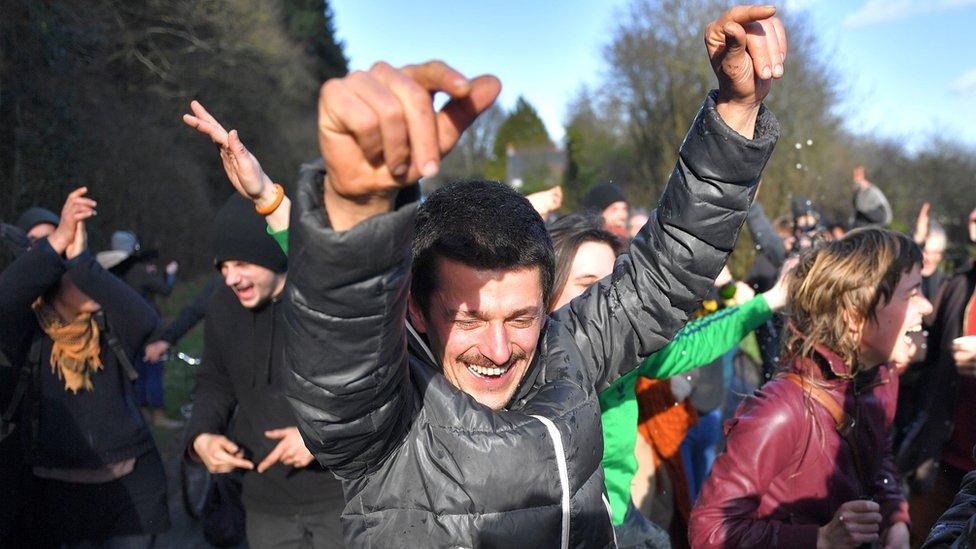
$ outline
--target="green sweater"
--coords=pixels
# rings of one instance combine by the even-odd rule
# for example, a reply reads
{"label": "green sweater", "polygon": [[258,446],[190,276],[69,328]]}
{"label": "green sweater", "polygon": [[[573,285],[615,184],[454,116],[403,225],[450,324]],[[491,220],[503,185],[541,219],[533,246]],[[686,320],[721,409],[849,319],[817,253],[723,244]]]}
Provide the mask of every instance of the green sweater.
{"label": "green sweater", "polygon": [[634,451],[637,437],[638,405],[635,390],[638,376],[661,379],[668,378],[709,363],[733,348],[748,334],[772,316],[771,311],[764,297],[759,295],[740,306],[727,308],[687,324],[669,344],[647,358],[641,366],[624,375],[599,395],[602,413],[604,444],[603,466],[614,526],[623,522],[631,497],[631,485],[638,466]]}
{"label": "green sweater", "polygon": [[[622,523],[630,500],[630,491],[632,480],[637,470],[637,461],[634,454],[637,432],[638,408],[635,390],[638,375],[653,378],[668,378],[709,363],[716,359],[739,343],[746,335],[770,318],[771,312],[765,298],[758,296],[741,306],[724,309],[690,323],[683,328],[668,345],[646,359],[642,365],[619,379],[599,395],[601,407],[604,438],[604,455],[602,461],[615,526]],[[288,229],[275,232],[269,226],[267,231],[279,244],[287,256],[288,250]]]}

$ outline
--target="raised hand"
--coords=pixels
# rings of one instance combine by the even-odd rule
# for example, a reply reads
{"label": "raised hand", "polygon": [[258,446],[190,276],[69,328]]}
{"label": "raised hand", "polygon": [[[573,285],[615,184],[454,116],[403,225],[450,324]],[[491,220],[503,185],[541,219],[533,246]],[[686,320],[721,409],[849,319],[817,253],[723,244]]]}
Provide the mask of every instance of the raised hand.
{"label": "raised hand", "polygon": [[928,237],[930,221],[929,213],[930,207],[930,202],[925,202],[921,207],[917,217],[913,237],[914,241],[921,246],[924,244]]}
{"label": "raised hand", "polygon": [[75,228],[75,234],[73,239],[69,245],[65,248],[65,257],[70,260],[78,256],[87,249],[87,233],[85,227],[85,223],[83,220],[76,223]]}
{"label": "raised hand", "polygon": [[237,468],[248,470],[254,469],[253,463],[243,458],[243,451],[238,446],[223,435],[204,433],[195,438],[193,444],[193,450],[211,473],[227,473]]}
{"label": "raised hand", "polygon": [[[451,150],[464,130],[493,103],[500,92],[500,82],[493,76],[481,76],[470,80],[443,62],[433,61],[396,69],[384,62],[375,63],[369,71],[356,71],[343,78],[329,80],[321,88],[318,110],[319,143],[326,164],[325,203],[333,229],[346,230],[367,217],[389,210],[396,191],[407,184],[437,173],[442,157]],[[450,99],[440,112],[434,112],[432,95],[439,91],[447,93]]]}
{"label": "raised hand", "polygon": [[852,180],[856,186],[865,189],[871,185],[870,181],[866,177],[866,171],[863,165],[859,165],[854,168],[852,176]]}
{"label": "raised hand", "polygon": [[[69,194],[61,211],[60,222],[58,226],[48,239],[49,243],[55,251],[60,254],[64,253],[68,248],[79,236],[84,240],[84,227],[78,228],[80,223],[96,214],[95,209],[97,202],[85,196],[88,191],[87,187],[80,187]],[[84,241],[77,244],[84,247]]]}
{"label": "raised hand", "polygon": [[711,64],[719,82],[719,96],[716,108],[724,121],[741,134],[749,138],[753,136],[756,117],[761,103],[769,93],[772,79],[783,77],[788,46],[786,33],[781,21],[774,16],[776,9],[772,6],[753,6],[734,6],[708,25],[705,35],[705,42]]}
{"label": "raised hand", "polygon": [[563,194],[561,186],[555,186],[550,189],[533,193],[526,195],[526,199],[531,203],[533,207],[540,215],[543,219],[547,218],[549,214],[557,210],[562,206]]}
{"label": "raised hand", "polygon": [[257,472],[262,473],[279,461],[284,465],[296,468],[304,468],[312,462],[313,456],[306,448],[300,433],[296,427],[287,427],[280,429],[266,431],[265,436],[269,438],[279,440],[278,444],[274,448],[257,467]]}

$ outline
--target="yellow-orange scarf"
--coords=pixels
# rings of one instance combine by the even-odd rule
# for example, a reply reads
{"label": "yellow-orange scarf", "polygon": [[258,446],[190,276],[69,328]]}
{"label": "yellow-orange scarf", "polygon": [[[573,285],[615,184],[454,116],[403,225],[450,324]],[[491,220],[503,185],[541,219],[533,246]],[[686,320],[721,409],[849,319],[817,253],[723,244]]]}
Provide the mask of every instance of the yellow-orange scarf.
{"label": "yellow-orange scarf", "polygon": [[81,388],[92,392],[93,388],[91,377],[93,373],[102,369],[103,365],[100,359],[100,340],[98,326],[90,313],[82,313],[70,322],[65,323],[51,306],[39,298],[32,306],[42,329],[54,341],[50,357],[52,372],[56,371],[60,379],[65,380],[65,389],[77,394]]}

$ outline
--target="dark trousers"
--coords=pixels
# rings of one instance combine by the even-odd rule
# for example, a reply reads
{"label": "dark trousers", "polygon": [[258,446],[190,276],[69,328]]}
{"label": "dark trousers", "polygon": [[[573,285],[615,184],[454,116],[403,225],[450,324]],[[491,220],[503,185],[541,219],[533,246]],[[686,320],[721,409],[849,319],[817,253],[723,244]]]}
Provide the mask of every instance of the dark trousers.
{"label": "dark trousers", "polygon": [[344,547],[342,530],[339,521],[339,511],[332,511],[303,515],[275,515],[251,511],[246,512],[246,532],[248,543],[251,549],[290,549],[294,548],[309,549],[340,549]]}
{"label": "dark trousers", "polygon": [[942,462],[938,470],[934,484],[931,490],[923,494],[911,494],[909,498],[909,508],[912,520],[911,533],[911,547],[920,547],[939,518],[951,505],[964,477],[966,472]]}
{"label": "dark trousers", "polygon": [[148,363],[139,358],[136,366],[139,376],[135,383],[136,398],[138,406],[143,407],[148,407],[156,409],[162,409],[165,407],[164,400],[164,386],[163,382],[164,366],[163,362]]}

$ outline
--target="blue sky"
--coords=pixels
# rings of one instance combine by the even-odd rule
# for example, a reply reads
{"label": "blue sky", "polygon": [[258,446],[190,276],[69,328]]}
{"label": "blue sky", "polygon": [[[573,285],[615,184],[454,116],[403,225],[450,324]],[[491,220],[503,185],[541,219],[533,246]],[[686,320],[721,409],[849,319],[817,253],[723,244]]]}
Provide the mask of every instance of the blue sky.
{"label": "blue sky", "polygon": [[[440,57],[468,75],[490,72],[499,76],[503,84],[502,105],[510,108],[520,94],[536,106],[554,139],[562,139],[566,105],[582,84],[597,84],[605,68],[602,51],[630,0],[510,0],[454,1],[332,0],[337,31],[353,69],[366,69],[379,58],[398,65]],[[850,130],[900,139],[911,148],[923,147],[936,132],[976,147],[976,47],[971,37],[976,19],[976,0],[789,0],[777,5],[786,10],[807,11],[845,91],[839,110]]]}

